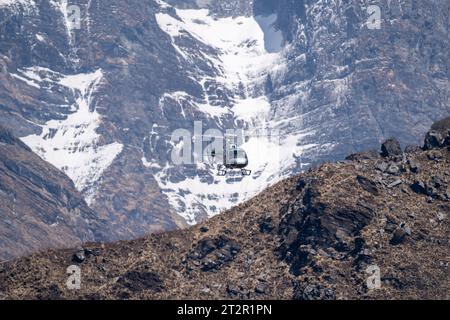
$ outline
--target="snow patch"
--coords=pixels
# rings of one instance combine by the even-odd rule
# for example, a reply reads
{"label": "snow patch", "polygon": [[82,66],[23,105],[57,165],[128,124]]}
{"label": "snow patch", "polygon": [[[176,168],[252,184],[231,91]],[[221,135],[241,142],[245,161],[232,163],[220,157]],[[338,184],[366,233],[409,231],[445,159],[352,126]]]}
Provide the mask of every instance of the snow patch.
{"label": "snow patch", "polygon": [[50,120],[42,126],[42,133],[38,135],[31,135],[21,139],[44,159],[65,172],[74,182],[78,190],[85,193],[88,202],[92,202],[95,185],[100,179],[105,170],[111,165],[114,160],[123,150],[123,145],[116,142],[106,145],[99,145],[100,136],[96,131],[101,122],[101,116],[95,109],[93,94],[100,85],[103,77],[102,70],[96,70],[95,72],[71,75],[63,75],[44,68],[35,67],[27,69],[22,73],[34,83],[49,82],[71,89],[76,101],[72,107],[75,112],[71,114],[64,120]]}
{"label": "snow patch", "polygon": [[[216,18],[209,15],[209,10],[205,9],[195,10],[183,10],[177,9],[176,13],[181,20],[166,13],[157,13],[156,18],[160,28],[170,36],[176,49],[184,59],[190,60],[188,47],[184,50],[179,40],[187,34],[208,46],[215,48],[219,53],[219,60],[214,57],[204,56],[221,71],[221,75],[215,79],[230,89],[237,91],[239,86],[250,87],[261,84],[271,67],[283,63],[278,49],[277,53],[267,51],[265,45],[265,34],[255,17],[240,17]],[[269,18],[259,18],[266,24],[270,23],[277,16],[269,16]],[[271,43],[271,47],[281,45],[277,38],[276,45]]]}
{"label": "snow patch", "polygon": [[14,73],[11,73],[11,76],[26,83],[28,85],[36,88],[41,89],[40,85],[31,79],[25,77]]}
{"label": "snow patch", "polygon": [[278,17],[276,14],[265,16],[256,16],[255,19],[260,26],[263,32],[264,36],[264,41],[265,49],[270,53],[277,53],[281,51],[283,47],[284,38],[282,32],[276,28],[276,24]]}
{"label": "snow patch", "polygon": [[271,109],[271,105],[270,104],[265,96],[255,98],[251,98],[240,100],[233,106],[232,110],[237,120],[245,120],[248,123],[255,123],[256,125],[260,125],[268,120],[268,115]]}
{"label": "snow patch", "polygon": [[45,42],[45,40],[44,36],[43,36],[40,34],[36,34],[36,36],[37,40],[41,42]]}
{"label": "snow patch", "polygon": [[16,9],[23,8],[27,11],[31,11],[36,5],[34,0],[0,0],[0,8],[4,7],[8,7]]}
{"label": "snow patch", "polygon": [[64,24],[66,28],[67,34],[69,41],[70,45],[74,44],[73,43],[73,32],[75,28],[74,22],[69,19],[70,14],[69,9],[71,4],[66,0],[50,0],[51,5],[60,11],[62,15],[64,20]]}

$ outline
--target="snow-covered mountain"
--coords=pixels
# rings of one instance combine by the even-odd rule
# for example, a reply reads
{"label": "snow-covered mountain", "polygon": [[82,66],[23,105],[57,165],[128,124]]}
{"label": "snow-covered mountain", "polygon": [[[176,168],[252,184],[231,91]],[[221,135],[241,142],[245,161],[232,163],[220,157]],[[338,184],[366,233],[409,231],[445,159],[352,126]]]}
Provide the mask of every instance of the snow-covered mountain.
{"label": "snow-covered mountain", "polygon": [[[380,29],[368,28],[370,1],[345,2],[337,0],[195,0],[138,0],[127,1],[73,0],[0,1],[0,124],[11,129],[41,157],[66,172],[94,210],[110,223],[111,239],[136,237],[154,231],[167,230],[198,222],[250,198],[281,179],[324,161],[341,159],[349,153],[377,146],[382,139],[395,135],[404,143],[417,143],[432,122],[449,114],[449,75],[448,1],[438,0],[417,3],[404,0],[378,1],[382,16]],[[244,178],[232,173],[225,178],[216,176],[216,165],[202,148],[193,149],[193,157],[205,159],[190,164],[175,165],[172,154],[185,146],[186,141],[172,141],[173,132],[185,129],[193,134],[199,123],[206,138],[228,130],[244,130],[246,136],[241,147],[248,153],[252,175]]]}
{"label": "snow-covered mountain", "polygon": [[[165,108],[165,102],[180,104],[181,115],[186,118],[185,109],[197,109],[214,122],[212,128],[218,128],[223,132],[229,129],[244,129],[247,140],[242,146],[249,156],[253,173],[250,178],[242,178],[240,172],[227,178],[217,177],[214,164],[208,163],[198,164],[195,172],[190,168],[183,168],[183,180],[172,182],[173,167],[169,162],[155,175],[162,190],[168,197],[171,205],[190,223],[196,223],[198,214],[205,213],[210,216],[254,196],[282,177],[282,173],[287,174],[287,169],[295,165],[294,153],[300,153],[303,146],[295,146],[300,137],[292,135],[285,140],[279,135],[277,123],[272,116],[271,104],[265,90],[269,74],[283,74],[286,63],[282,53],[284,40],[281,31],[276,29],[276,15],[260,16],[216,17],[207,9],[176,9],[172,11],[167,7],[167,11],[156,14],[156,19],[159,27],[170,36],[170,40],[177,53],[180,64],[197,65],[196,60],[202,60],[212,68],[212,73],[204,73],[200,69],[194,76],[195,81],[201,85],[204,93],[200,96],[181,91],[164,94],[160,107]],[[145,158],[145,164],[150,167],[159,165],[158,160]],[[199,47],[193,50],[192,43],[200,43]],[[211,128],[203,128],[207,137],[206,130]]]}

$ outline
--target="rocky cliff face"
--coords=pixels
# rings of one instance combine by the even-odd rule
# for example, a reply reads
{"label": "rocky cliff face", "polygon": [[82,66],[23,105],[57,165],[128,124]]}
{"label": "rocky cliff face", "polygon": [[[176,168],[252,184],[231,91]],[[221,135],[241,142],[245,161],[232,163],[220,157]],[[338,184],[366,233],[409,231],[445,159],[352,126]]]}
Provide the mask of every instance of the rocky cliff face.
{"label": "rocky cliff face", "polygon": [[[344,3],[340,1],[288,1],[279,1],[278,12],[278,23],[286,38],[291,40],[287,50],[287,73],[272,77],[273,89],[270,94],[276,117],[290,119],[289,124],[292,128],[302,127],[316,133],[304,137],[303,144],[318,144],[300,155],[303,163],[342,158],[349,153],[374,147],[390,136],[396,136],[402,144],[418,143],[431,124],[449,113],[449,70],[448,39],[449,27],[447,18],[450,8],[448,1],[440,1],[423,3],[407,1],[378,1],[381,14],[380,29],[368,29],[369,18],[368,6],[373,3],[365,1]],[[330,148],[322,148],[323,142],[330,143]]]}
{"label": "rocky cliff face", "polygon": [[26,255],[43,249],[70,247],[88,241],[101,241],[107,238],[98,231],[103,228],[104,222],[98,219],[94,213],[87,205],[68,177],[51,165],[45,162],[32,152],[27,146],[8,131],[0,127],[0,253],[0,262]]}
{"label": "rocky cliff face", "polygon": [[[382,21],[380,30],[367,29],[367,2],[267,0],[187,1],[170,0],[110,1],[21,0],[3,2],[0,6],[0,124],[9,128],[40,156],[65,172],[73,181],[92,209],[111,224],[110,239],[126,239],[196,223],[250,198],[276,182],[324,161],[342,159],[349,153],[375,147],[388,136],[397,136],[402,144],[417,143],[431,123],[449,113],[448,1],[438,0],[423,2],[397,1],[380,1]],[[172,133],[179,128],[193,131],[195,121],[201,121],[204,130],[246,129],[248,136],[243,146],[249,155],[252,177],[229,176],[223,179],[216,177],[214,165],[207,159],[202,163],[175,165],[170,154],[181,145],[170,140]],[[73,8],[67,5],[76,5],[80,10],[80,21],[73,20]]]}
{"label": "rocky cliff face", "polygon": [[[161,298],[210,299],[449,299],[449,290],[450,162],[450,128],[448,119],[434,127],[433,131],[445,132],[445,139],[429,148],[431,134],[426,137],[425,148],[409,147],[404,153],[395,139],[383,143],[382,152],[366,152],[352,155],[349,159],[338,163],[328,163],[275,185],[251,200],[201,225],[182,231],[150,236],[142,240],[105,245],[89,244],[79,249],[46,252],[0,266],[0,293],[6,298],[57,299],[65,298],[98,299],[157,299]],[[65,285],[65,269],[74,263],[82,269],[82,282],[80,291],[68,290]]]}

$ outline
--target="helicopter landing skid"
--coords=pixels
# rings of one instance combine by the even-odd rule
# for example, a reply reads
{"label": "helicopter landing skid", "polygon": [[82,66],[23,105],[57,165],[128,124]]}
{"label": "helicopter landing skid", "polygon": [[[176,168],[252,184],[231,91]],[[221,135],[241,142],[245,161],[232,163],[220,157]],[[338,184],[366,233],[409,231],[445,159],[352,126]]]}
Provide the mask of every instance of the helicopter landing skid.
{"label": "helicopter landing skid", "polygon": [[[218,171],[217,175],[222,177],[226,176],[228,172],[227,167],[223,165],[219,165],[218,167]],[[242,176],[250,176],[252,172],[251,170],[241,169],[241,172]]]}

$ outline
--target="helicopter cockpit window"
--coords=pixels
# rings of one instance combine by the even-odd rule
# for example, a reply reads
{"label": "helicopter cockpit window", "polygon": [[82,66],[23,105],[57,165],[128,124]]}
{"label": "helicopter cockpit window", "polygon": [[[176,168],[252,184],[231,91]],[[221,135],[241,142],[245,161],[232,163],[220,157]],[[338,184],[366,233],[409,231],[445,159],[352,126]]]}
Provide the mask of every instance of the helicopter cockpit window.
{"label": "helicopter cockpit window", "polygon": [[229,152],[229,156],[228,158],[230,161],[230,163],[240,164],[244,164],[247,163],[248,159],[246,154],[244,150],[238,149],[237,149]]}

